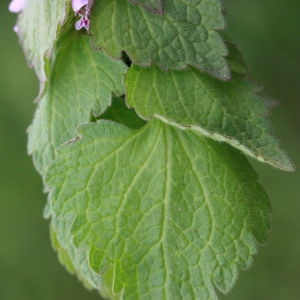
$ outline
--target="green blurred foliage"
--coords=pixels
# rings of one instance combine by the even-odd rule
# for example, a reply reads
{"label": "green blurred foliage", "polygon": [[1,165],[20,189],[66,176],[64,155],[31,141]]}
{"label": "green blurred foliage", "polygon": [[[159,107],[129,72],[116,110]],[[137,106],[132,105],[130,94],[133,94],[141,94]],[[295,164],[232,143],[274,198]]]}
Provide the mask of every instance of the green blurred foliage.
{"label": "green blurred foliage", "polygon": [[[42,191],[41,179],[34,169],[31,160],[26,154],[26,129],[31,121],[35,106],[32,102],[38,91],[38,85],[34,74],[27,66],[16,36],[12,30],[16,17],[7,12],[8,0],[0,2],[0,183],[0,299],[9,300],[33,300],[100,299],[97,294],[86,291],[76,279],[68,274],[59,264],[55,253],[50,246],[48,222],[43,219],[42,213],[46,198]],[[271,114],[275,133],[280,139],[297,166],[300,165],[300,44],[300,0],[224,0],[227,10],[228,30],[232,38],[239,46],[247,63],[251,76],[263,85],[272,102],[278,104]],[[285,299],[298,299],[300,294],[300,223],[299,219],[300,205],[300,170],[293,173],[285,173],[252,161],[260,176],[262,182],[269,194],[273,205],[273,227],[268,244],[260,250],[251,269],[242,273],[235,289],[228,296],[220,296],[221,299],[241,300],[264,299],[278,300]]]}

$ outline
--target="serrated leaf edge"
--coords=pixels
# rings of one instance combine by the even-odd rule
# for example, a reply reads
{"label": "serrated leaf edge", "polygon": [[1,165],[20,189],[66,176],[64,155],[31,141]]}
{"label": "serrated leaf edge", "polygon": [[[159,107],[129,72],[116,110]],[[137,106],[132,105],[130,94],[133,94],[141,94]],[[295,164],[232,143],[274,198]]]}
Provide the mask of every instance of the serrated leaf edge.
{"label": "serrated leaf edge", "polygon": [[[237,140],[231,137],[227,137],[224,135],[219,134],[215,132],[207,130],[201,126],[180,124],[173,121],[164,116],[156,114],[153,114],[153,118],[154,117],[170,125],[178,128],[182,130],[192,130],[197,133],[202,135],[213,139],[220,142],[224,142],[229,144],[235,148],[240,150],[247,155],[263,163],[267,163],[273,167],[279,169],[289,172],[295,171],[295,167],[291,161],[287,159],[287,165],[285,166],[272,160],[268,160],[260,155],[254,153],[253,151],[242,144]],[[139,116],[143,118],[143,116],[137,112]],[[286,153],[283,151],[282,149],[283,153]]]}

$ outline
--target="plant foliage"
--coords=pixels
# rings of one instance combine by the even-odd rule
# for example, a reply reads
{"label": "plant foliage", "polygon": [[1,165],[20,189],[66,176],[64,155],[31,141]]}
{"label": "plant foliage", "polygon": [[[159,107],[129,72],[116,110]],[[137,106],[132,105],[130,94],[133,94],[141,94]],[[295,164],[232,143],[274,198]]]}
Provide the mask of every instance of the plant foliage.
{"label": "plant foliage", "polygon": [[246,69],[236,48],[225,43],[219,33],[224,27],[221,0],[96,0],[91,12],[91,27],[88,33],[74,30],[75,19],[69,1],[28,0],[26,8],[19,17],[20,38],[28,61],[34,67],[41,84],[39,103],[29,133],[28,149],[49,193],[46,214],[51,220],[51,234],[53,246],[59,254],[60,261],[88,287],[97,289],[102,295],[112,299],[217,299],[216,289],[226,294],[236,282],[239,270],[250,266],[259,244],[266,243],[270,226],[270,203],[245,155],[284,170],[293,171],[293,166],[273,135],[267,117],[267,107],[258,87],[247,79]]}

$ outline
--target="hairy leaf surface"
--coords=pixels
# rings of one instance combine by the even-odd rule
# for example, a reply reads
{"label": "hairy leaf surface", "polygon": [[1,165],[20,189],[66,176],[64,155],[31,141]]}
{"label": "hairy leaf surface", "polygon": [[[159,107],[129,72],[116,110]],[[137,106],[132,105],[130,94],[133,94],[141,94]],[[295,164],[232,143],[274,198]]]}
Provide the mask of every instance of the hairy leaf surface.
{"label": "hairy leaf surface", "polygon": [[112,94],[119,95],[124,93],[124,75],[127,68],[122,62],[113,60],[106,56],[103,52],[94,50],[91,46],[88,37],[72,32],[61,38],[57,45],[55,58],[53,62],[49,87],[40,102],[32,124],[29,130],[29,153],[33,154],[34,162],[38,171],[42,173],[54,157],[56,147],[74,137],[78,126],[89,122],[91,118],[91,114],[98,115],[104,112],[111,103]]}
{"label": "hairy leaf surface", "polygon": [[164,0],[164,14],[160,16],[148,12],[141,7],[132,5],[124,0],[102,0],[95,2],[92,15],[91,28],[96,44],[103,49],[110,55],[116,58],[120,57],[122,51],[126,52],[135,64],[146,66],[155,64],[164,69],[183,69],[190,65],[208,72],[221,79],[229,79],[229,70],[224,58],[227,53],[226,47],[216,30],[224,29],[224,19],[222,13],[222,6],[220,0]]}
{"label": "hairy leaf surface", "polygon": [[140,5],[151,12],[158,14],[163,14],[163,5],[162,1],[164,0],[128,0],[132,3],[136,5]]}
{"label": "hairy leaf surface", "polygon": [[155,119],[137,131],[111,121],[104,120],[81,127],[79,131],[79,139],[68,144],[59,150],[57,160],[48,170],[46,182],[50,188],[49,201],[52,211],[52,225],[57,235],[57,239],[64,249],[71,252],[73,245],[90,257],[87,262],[93,270],[102,276],[105,292],[118,298],[127,299],[178,299],[182,296],[186,299],[217,299],[214,287],[226,293],[233,285],[238,275],[238,269],[248,268],[257,249],[257,244],[265,242],[269,228],[269,204],[266,195],[257,182],[257,177],[244,157],[230,146],[196,134],[187,130],[182,130]]}
{"label": "hairy leaf surface", "polygon": [[55,42],[58,37],[59,29],[65,21],[67,13],[67,8],[69,7],[68,0],[53,1],[51,0],[27,0],[24,11],[20,14],[17,26],[18,26],[18,31],[23,48],[29,65],[33,67],[40,81],[40,93],[43,91],[44,85],[47,80],[48,65],[50,56],[54,47]]}
{"label": "hairy leaf surface", "polygon": [[57,252],[60,263],[66,268],[68,272],[72,274],[77,276],[78,278],[84,285],[87,289],[91,289],[96,286],[100,288],[102,280],[99,274],[92,270],[87,263],[88,259],[86,256],[86,251],[80,249],[76,249],[70,244],[68,247],[68,251],[60,244],[57,238],[57,234],[51,226],[50,229],[50,234],[52,246]]}
{"label": "hairy leaf surface", "polygon": [[267,109],[263,100],[257,93],[257,88],[242,76],[233,73],[231,81],[226,82],[217,80],[208,75],[193,69],[182,71],[174,71],[164,72],[155,66],[145,69],[135,66],[130,68],[126,77],[127,101],[143,118],[148,119],[155,115],[168,123],[182,127],[189,128],[220,141],[224,141],[241,150],[252,157],[282,169],[290,171],[294,168],[285,153],[280,147],[276,138],[272,136],[269,122],[266,118],[267,114]]}

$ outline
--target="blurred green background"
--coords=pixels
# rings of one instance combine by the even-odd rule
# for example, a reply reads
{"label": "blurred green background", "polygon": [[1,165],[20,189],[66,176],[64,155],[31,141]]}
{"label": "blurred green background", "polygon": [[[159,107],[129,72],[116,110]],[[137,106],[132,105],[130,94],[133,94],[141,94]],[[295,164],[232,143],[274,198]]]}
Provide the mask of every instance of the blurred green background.
{"label": "blurred green background", "polygon": [[[26,129],[31,121],[35,106],[33,102],[38,90],[37,81],[32,71],[27,66],[16,36],[12,30],[16,16],[7,13],[8,0],[0,2],[0,168],[0,300],[40,300],[81,299],[90,300],[99,298],[96,293],[87,291],[59,265],[56,255],[50,245],[48,230],[48,222],[41,217],[46,197],[42,192],[42,186],[40,178],[32,166],[31,159],[26,153]],[[228,29],[232,38],[239,46],[249,67],[250,75],[264,86],[271,99],[278,100],[279,104],[272,112],[271,116],[275,132],[297,166],[300,166],[300,0],[224,0],[227,11]],[[242,272],[235,288],[229,295],[219,297],[223,299],[239,300],[266,299],[278,300],[285,299],[300,299],[300,170],[293,173],[285,173],[257,163],[253,162],[263,184],[270,196],[273,207],[273,226],[269,242],[265,247],[261,248],[250,271]]]}

